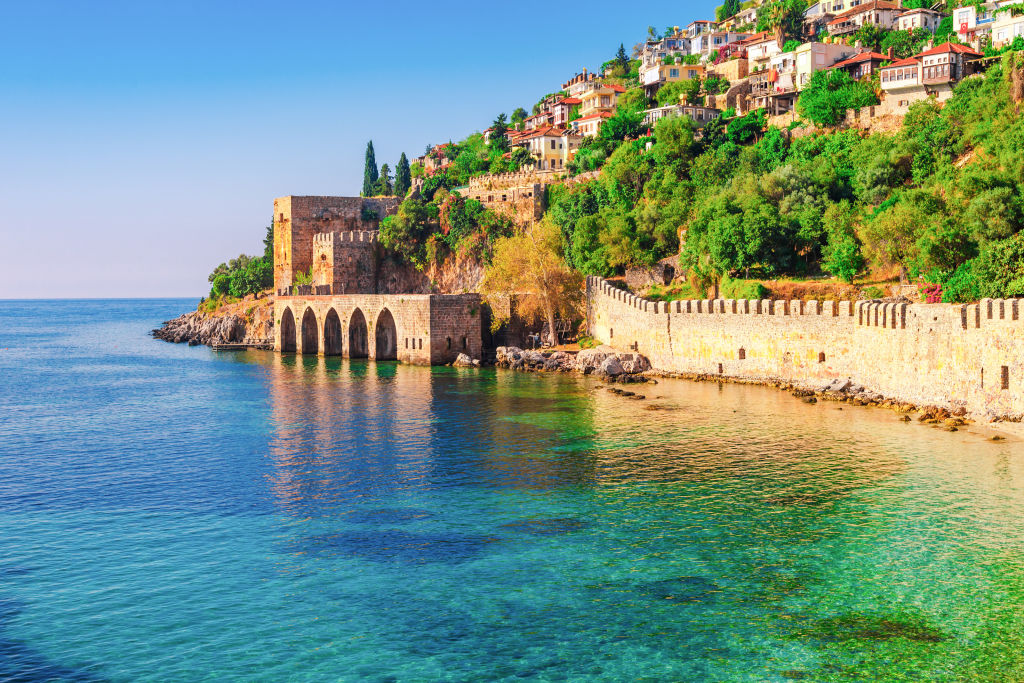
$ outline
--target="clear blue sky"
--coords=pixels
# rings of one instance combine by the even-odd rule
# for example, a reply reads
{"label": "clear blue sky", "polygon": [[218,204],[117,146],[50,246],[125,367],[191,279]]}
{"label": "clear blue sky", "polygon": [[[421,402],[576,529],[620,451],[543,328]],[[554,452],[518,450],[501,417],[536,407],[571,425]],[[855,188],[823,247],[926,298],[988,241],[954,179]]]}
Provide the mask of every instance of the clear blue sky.
{"label": "clear blue sky", "polygon": [[378,162],[394,165],[403,150],[411,157],[421,154],[425,145],[459,138],[486,127],[497,113],[531,105],[584,66],[593,70],[623,42],[627,49],[644,37],[647,26],[683,25],[695,18],[712,18],[714,4],[592,2],[578,7],[464,2],[318,2],[95,0],[35,1],[3,4],[4,37],[0,44],[0,233],[0,298],[199,296],[207,291],[206,276],[215,264],[241,253],[258,253],[275,197],[290,194],[358,195],[366,140],[373,139]]}

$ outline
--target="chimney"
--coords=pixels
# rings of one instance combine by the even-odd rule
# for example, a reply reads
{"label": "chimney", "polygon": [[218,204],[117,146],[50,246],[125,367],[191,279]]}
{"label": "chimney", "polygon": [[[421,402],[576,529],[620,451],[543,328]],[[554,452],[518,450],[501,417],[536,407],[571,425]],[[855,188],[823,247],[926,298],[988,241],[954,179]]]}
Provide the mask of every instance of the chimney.
{"label": "chimney", "polygon": [[858,41],[855,41],[854,47],[858,49],[859,50],[863,45],[861,40],[856,40]]}
{"label": "chimney", "polygon": [[894,60],[895,55],[894,54],[894,47],[890,46],[887,51],[887,56],[890,61]]}

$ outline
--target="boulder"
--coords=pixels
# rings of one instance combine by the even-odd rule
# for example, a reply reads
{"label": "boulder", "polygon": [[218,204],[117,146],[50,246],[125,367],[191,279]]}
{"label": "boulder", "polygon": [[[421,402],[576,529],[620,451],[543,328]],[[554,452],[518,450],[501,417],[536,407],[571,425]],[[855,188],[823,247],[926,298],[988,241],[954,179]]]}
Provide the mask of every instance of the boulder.
{"label": "boulder", "polygon": [[828,392],[846,392],[852,385],[851,381],[844,379],[835,379],[823,388],[823,391]]}
{"label": "boulder", "polygon": [[622,366],[617,357],[611,355],[603,360],[600,366],[600,372],[603,374],[614,377],[624,373],[624,371]]}
{"label": "boulder", "polygon": [[637,374],[649,370],[651,367],[649,360],[645,357],[637,353],[621,353],[616,356],[624,372],[630,374]]}
{"label": "boulder", "polygon": [[456,367],[474,367],[479,365],[479,361],[474,362],[472,358],[466,354],[462,353],[459,353],[452,365]]}

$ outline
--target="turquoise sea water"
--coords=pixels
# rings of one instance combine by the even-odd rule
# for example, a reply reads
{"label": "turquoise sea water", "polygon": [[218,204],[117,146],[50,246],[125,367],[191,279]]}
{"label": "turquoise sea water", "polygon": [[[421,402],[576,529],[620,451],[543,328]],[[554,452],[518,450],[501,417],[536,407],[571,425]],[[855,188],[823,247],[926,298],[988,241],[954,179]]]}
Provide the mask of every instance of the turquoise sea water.
{"label": "turquoise sea water", "polygon": [[260,352],[230,353],[153,341],[147,331],[194,304],[182,301],[0,302],[0,680],[165,681],[675,680],[680,681],[1012,681],[1024,679],[1024,443],[988,441],[980,428],[952,434],[898,420],[888,411],[804,403],[766,388],[667,381],[642,388],[646,402],[614,396],[588,378],[299,358]]}

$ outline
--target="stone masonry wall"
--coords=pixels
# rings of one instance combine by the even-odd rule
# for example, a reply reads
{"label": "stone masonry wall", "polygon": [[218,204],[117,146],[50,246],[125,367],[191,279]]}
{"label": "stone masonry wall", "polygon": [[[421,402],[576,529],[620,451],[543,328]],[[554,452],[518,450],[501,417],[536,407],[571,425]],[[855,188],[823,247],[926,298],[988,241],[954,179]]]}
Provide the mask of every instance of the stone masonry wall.
{"label": "stone masonry wall", "polygon": [[588,327],[595,338],[621,350],[634,349],[649,358],[654,368],[664,371],[707,374],[756,379],[780,379],[821,386],[835,378],[847,378],[883,395],[915,403],[965,409],[987,417],[1024,415],[1024,300],[985,300],[976,305],[920,304],[884,304],[866,301],[852,302],[713,300],[661,302],[649,301],[615,288],[599,277],[587,278]]}
{"label": "stone masonry wall", "polygon": [[275,242],[274,247],[275,292],[293,284],[295,273],[308,271],[312,266],[314,246],[314,236],[321,233],[376,230],[381,219],[396,212],[401,202],[400,198],[376,198],[309,196],[287,196],[274,199]]}
{"label": "stone masonry wall", "polygon": [[[378,330],[393,320],[398,361],[423,365],[450,363],[462,351],[478,359],[482,351],[482,328],[480,320],[480,296],[475,294],[453,295],[402,294],[394,295],[359,294],[355,295],[305,296],[277,296],[274,305],[274,346],[277,351],[290,350],[305,354],[352,356],[352,333],[358,334],[360,320],[365,321],[367,358],[379,358],[381,354],[377,346]],[[336,321],[340,344],[327,349],[328,320]],[[313,334],[303,334],[303,321],[308,321]],[[285,323],[289,315],[292,322],[290,327]],[[466,351],[461,347],[465,337]]]}

